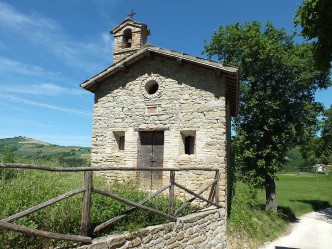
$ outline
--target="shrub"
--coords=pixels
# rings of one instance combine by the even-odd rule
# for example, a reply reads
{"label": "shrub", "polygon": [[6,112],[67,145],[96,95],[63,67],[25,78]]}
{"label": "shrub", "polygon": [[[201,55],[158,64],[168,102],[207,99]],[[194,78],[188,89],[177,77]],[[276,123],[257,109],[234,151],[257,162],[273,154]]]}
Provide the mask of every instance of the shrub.
{"label": "shrub", "polygon": [[[0,219],[2,219],[55,197],[83,186],[83,173],[72,173],[50,172],[35,170],[20,170],[16,177],[8,179],[2,177],[0,181]],[[15,221],[16,224],[22,225],[41,230],[67,234],[79,234],[81,218],[82,194],[79,194],[45,208]],[[94,227],[122,213],[131,207],[117,201],[97,194],[92,194],[92,204],[90,216],[90,230],[94,230]],[[1,248],[48,248],[54,246],[73,246],[72,242],[57,241],[30,236],[1,229],[0,234]],[[113,226],[97,234],[97,236],[125,231],[135,231],[140,228],[149,225],[167,222],[165,219],[143,211],[136,210],[126,218],[119,221]],[[93,186],[110,191],[128,199],[138,202],[149,194],[139,189],[136,183],[132,181],[124,183],[115,182],[112,184],[107,184],[103,178],[93,175]],[[168,203],[168,198],[165,196],[159,196],[145,204],[152,207],[167,213]],[[185,212],[192,212],[195,208],[189,207]],[[48,166],[54,166],[55,162],[49,161]],[[33,164],[43,164],[40,159]],[[177,205],[181,204],[180,200],[176,200]],[[30,161],[24,163],[34,163]]]}
{"label": "shrub", "polygon": [[[18,173],[18,170],[16,169],[11,169],[7,168],[9,169],[0,169],[0,173],[1,179],[5,180],[9,180],[16,177]],[[4,154],[1,156],[0,161],[0,162],[5,163],[14,163],[15,159],[15,155],[11,152],[12,151],[6,150]]]}
{"label": "shrub", "polygon": [[[287,222],[280,217],[282,214],[264,211],[264,205],[259,202],[258,197],[258,190],[241,182],[237,182],[235,186],[235,193],[232,202],[232,209],[227,225],[228,234],[231,238],[231,241],[235,236],[235,240],[239,240],[242,246],[238,244],[239,248],[243,248],[245,243],[249,244],[249,248],[255,248],[259,244],[265,241],[275,239],[287,226]],[[248,242],[243,241],[244,237]]]}

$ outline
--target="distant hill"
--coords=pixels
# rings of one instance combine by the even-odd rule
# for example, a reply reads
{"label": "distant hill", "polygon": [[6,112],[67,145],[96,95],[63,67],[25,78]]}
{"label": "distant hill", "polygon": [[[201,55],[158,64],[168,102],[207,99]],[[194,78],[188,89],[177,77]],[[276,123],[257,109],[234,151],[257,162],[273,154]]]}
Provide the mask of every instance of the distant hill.
{"label": "distant hill", "polygon": [[0,155],[6,153],[10,152],[17,156],[24,157],[30,157],[51,158],[55,158],[62,162],[76,166],[84,164],[90,164],[90,155],[91,151],[90,147],[70,146],[62,146],[51,144],[41,141],[36,140],[28,137],[18,136],[19,137],[0,139]]}

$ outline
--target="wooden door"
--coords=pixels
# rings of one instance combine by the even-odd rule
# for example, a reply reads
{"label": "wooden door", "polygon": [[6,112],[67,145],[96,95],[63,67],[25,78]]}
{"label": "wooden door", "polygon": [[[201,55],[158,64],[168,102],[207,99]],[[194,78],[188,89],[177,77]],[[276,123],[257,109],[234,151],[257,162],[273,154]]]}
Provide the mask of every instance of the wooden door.
{"label": "wooden door", "polygon": [[[159,132],[140,132],[139,135],[140,140],[138,156],[138,167],[163,167],[163,163],[164,141],[164,131]],[[162,179],[162,171],[141,171],[140,174],[141,178],[145,178],[145,179],[150,181],[150,185],[153,185],[153,181]]]}

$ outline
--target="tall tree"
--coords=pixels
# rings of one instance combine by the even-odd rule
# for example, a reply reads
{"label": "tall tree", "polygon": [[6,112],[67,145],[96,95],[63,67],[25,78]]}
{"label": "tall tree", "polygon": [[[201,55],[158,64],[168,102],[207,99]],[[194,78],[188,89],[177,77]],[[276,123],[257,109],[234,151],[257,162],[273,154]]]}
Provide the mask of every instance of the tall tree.
{"label": "tall tree", "polygon": [[305,38],[310,39],[315,39],[313,43],[314,44],[315,52],[316,65],[322,70],[328,71],[331,67],[332,55],[332,1],[330,0],[304,0],[303,5],[299,6],[295,16],[295,25],[301,25],[302,29],[301,33]]}
{"label": "tall tree", "polygon": [[329,109],[324,110],[323,114],[322,123],[321,136],[319,150],[319,154],[321,159],[324,164],[328,164],[332,163],[332,104]]}
{"label": "tall tree", "polygon": [[296,44],[293,39],[295,34],[288,35],[283,29],[276,29],[271,23],[267,23],[263,28],[259,22],[241,24],[222,26],[211,36],[211,41],[206,43],[204,52],[210,57],[215,57],[225,63],[237,65],[241,67],[241,86],[239,116],[235,120],[234,125],[236,132],[235,142],[236,146],[235,164],[242,169],[243,174],[250,175],[251,182],[256,186],[265,188],[266,194],[266,209],[276,210],[276,194],[275,175],[283,162],[288,149],[300,143],[313,133],[316,122],[316,117],[321,109],[321,105],[314,102],[314,95],[317,88],[325,88],[331,84],[327,73],[317,71],[313,66],[312,44]]}

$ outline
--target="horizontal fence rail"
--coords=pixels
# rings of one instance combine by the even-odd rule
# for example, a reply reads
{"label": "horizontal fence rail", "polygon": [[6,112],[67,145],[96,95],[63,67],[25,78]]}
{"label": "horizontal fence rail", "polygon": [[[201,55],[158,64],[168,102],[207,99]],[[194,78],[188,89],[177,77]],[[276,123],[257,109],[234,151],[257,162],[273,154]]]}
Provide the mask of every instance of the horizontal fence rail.
{"label": "horizontal fence rail", "polygon": [[[158,215],[171,221],[176,221],[175,215],[192,203],[196,199],[203,201],[208,206],[214,206],[218,208],[222,207],[219,203],[219,193],[220,173],[218,169],[212,168],[197,168],[193,167],[185,168],[171,168],[149,167],[85,167],[65,168],[49,167],[37,165],[8,163],[0,163],[0,169],[12,168],[17,169],[22,169],[64,172],[84,172],[84,184],[83,188],[77,189],[58,196],[33,207],[27,209],[4,219],[0,220],[0,228],[36,236],[59,240],[65,240],[77,242],[84,244],[91,244],[92,240],[88,233],[91,204],[91,196],[93,193],[105,196],[114,199],[131,207],[121,214],[108,220],[101,224],[95,227],[93,233],[98,232],[108,227],[121,219],[125,218],[132,212],[138,209]],[[132,201],[111,192],[100,189],[93,188],[92,176],[94,171],[98,172],[103,171],[166,171],[170,172],[170,183],[162,187],[144,199],[138,202]],[[80,193],[83,193],[80,235],[74,235],[62,234],[34,229],[28,227],[12,224],[16,220],[41,209]],[[183,171],[187,172],[194,171],[204,171],[215,172],[215,176],[213,182],[204,187],[196,193],[176,181],[176,172]],[[146,206],[145,203],[167,190],[169,190],[169,202],[168,213]],[[175,186],[193,196],[174,211]],[[207,200],[201,195],[209,189],[211,189]]]}
{"label": "horizontal fence rail", "polygon": [[8,168],[27,169],[31,169],[48,171],[65,172],[74,172],[97,171],[152,171],[206,171],[219,171],[218,169],[212,168],[195,167],[183,168],[172,168],[150,167],[107,167],[103,166],[99,167],[77,167],[73,168],[73,167],[68,168],[64,167],[49,167],[29,164],[25,164],[5,163],[0,163],[0,168]]}

